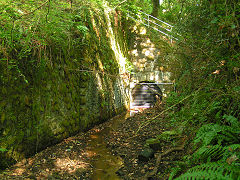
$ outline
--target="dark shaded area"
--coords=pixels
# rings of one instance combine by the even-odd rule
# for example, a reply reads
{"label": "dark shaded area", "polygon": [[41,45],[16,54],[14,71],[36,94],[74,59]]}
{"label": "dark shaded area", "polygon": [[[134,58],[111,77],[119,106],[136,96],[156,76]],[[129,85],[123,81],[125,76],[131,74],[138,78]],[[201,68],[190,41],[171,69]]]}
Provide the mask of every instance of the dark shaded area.
{"label": "dark shaded area", "polygon": [[132,107],[139,107],[139,106],[144,108],[148,108],[153,107],[153,106],[156,102],[158,97],[161,101],[162,99],[162,92],[159,86],[153,82],[147,81],[142,81],[137,84],[132,91],[133,102],[132,103]]}
{"label": "dark shaded area", "polygon": [[0,150],[0,174],[2,170],[8,167],[12,164],[16,163],[16,161],[12,158],[6,155],[7,152],[1,152]]}

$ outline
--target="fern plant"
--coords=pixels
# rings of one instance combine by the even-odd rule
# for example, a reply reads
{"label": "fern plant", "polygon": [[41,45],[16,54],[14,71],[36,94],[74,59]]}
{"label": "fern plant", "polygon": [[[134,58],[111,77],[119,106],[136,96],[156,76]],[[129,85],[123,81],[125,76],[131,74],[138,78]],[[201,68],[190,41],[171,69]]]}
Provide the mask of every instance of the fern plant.
{"label": "fern plant", "polygon": [[214,160],[218,160],[222,158],[225,151],[226,150],[222,147],[224,146],[219,145],[215,145],[213,146],[202,146],[202,147],[198,149],[198,151],[193,154],[191,161],[194,163],[210,162]]}
{"label": "fern plant", "polygon": [[239,167],[233,166],[226,163],[209,162],[201,165],[196,166],[190,169],[184,174],[175,179],[178,180],[193,180],[191,179],[198,180],[206,179],[213,180],[217,179],[226,180],[232,180],[234,179],[239,180],[240,178],[240,174]]}
{"label": "fern plant", "polygon": [[[239,141],[240,125],[239,121],[235,117],[228,115],[223,115],[223,124],[207,124],[202,126],[198,131],[194,140],[194,144],[200,144],[200,148],[193,154],[187,164],[194,167],[190,168],[186,173],[178,177],[177,179],[236,179],[240,179],[240,146]],[[173,174],[173,176],[177,173]]]}
{"label": "fern plant", "polygon": [[205,125],[200,128],[195,138],[194,143],[201,143],[202,146],[193,154],[192,158],[192,162],[195,163],[204,163],[214,161],[218,161],[220,160],[226,162],[227,158],[234,155],[239,156],[238,150],[239,152],[240,148],[239,139],[240,128],[240,124],[238,120],[234,117],[232,116],[224,115],[225,120],[225,124],[229,125],[209,124]]}
{"label": "fern plant", "polygon": [[219,144],[228,144],[239,143],[239,138],[238,136],[240,132],[240,124],[236,118],[232,116],[225,115],[222,117],[224,117],[227,123],[229,123],[229,125],[211,124],[207,124],[202,126],[197,133],[197,134],[194,141],[195,144],[201,142],[201,143],[203,146]]}

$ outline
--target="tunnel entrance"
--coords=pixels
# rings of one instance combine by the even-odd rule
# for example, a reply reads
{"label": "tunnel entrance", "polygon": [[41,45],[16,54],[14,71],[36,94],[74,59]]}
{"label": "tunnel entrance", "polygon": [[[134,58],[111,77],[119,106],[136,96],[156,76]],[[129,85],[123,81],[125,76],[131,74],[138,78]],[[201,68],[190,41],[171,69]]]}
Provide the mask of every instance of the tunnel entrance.
{"label": "tunnel entrance", "polygon": [[159,88],[158,83],[153,82],[149,81],[142,81],[138,83],[137,83],[134,88],[133,88],[131,93],[132,97],[132,100],[130,104],[130,110],[134,112],[138,112],[141,110],[148,108],[153,107],[157,100],[158,99],[162,100],[162,91],[160,87]]}

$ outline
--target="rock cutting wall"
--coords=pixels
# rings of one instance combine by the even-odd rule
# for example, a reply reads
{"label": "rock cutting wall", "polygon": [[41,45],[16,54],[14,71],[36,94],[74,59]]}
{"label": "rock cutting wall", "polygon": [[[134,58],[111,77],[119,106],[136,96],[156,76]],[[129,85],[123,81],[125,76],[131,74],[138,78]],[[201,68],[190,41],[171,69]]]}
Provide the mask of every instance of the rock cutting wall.
{"label": "rock cutting wall", "polygon": [[125,71],[125,64],[120,64],[127,55],[125,36],[122,30],[124,24],[120,14],[108,8],[108,11],[104,10],[104,17],[99,18],[100,16],[89,11],[90,16],[86,21],[86,25],[89,31],[86,35],[85,44],[84,46],[75,45],[70,56],[66,56],[63,52],[52,53],[50,57],[46,55],[48,61],[44,61],[34,66],[28,62],[35,54],[30,54],[19,67],[24,73],[24,78],[16,78],[16,72],[8,70],[7,64],[0,63],[1,76],[0,83],[0,148],[9,150],[6,152],[0,152],[0,167],[4,168],[15,161],[22,159],[66,138],[79,132],[87,129],[98,123],[102,122],[125,110],[128,104],[128,95],[124,89],[129,84],[119,75]]}

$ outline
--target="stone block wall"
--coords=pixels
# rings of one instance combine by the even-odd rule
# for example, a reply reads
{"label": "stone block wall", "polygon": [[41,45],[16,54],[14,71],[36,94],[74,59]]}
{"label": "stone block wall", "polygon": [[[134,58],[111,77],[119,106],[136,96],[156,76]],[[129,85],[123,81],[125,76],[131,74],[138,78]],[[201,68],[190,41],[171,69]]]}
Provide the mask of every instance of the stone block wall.
{"label": "stone block wall", "polygon": [[[130,29],[132,29],[131,34],[131,44],[129,47],[129,54],[131,61],[133,65],[133,68],[131,72],[130,88],[130,92],[139,82],[144,81],[149,81],[157,83],[171,83],[170,76],[171,78],[171,73],[166,71],[163,64],[159,63],[159,59],[161,59],[162,53],[163,50],[161,46],[159,48],[157,45],[153,40],[149,38],[150,36],[146,27],[139,25],[135,25]],[[174,89],[174,85],[172,84],[161,84],[159,86],[163,92],[163,96],[167,96],[167,92],[168,93]]]}
{"label": "stone block wall", "polygon": [[[126,91],[124,90],[127,85],[121,78],[119,68],[124,69],[119,63],[119,57],[123,57],[127,56],[126,43],[124,35],[120,28],[105,27],[105,21],[114,21],[114,19],[104,18],[97,14],[89,16],[89,21],[85,24],[89,27],[89,32],[86,36],[86,45],[81,46],[71,47],[71,51],[66,55],[61,51],[55,50],[53,46],[45,54],[41,61],[34,64],[30,63],[31,58],[35,58],[34,54],[30,54],[26,59],[19,59],[19,70],[24,73],[21,77],[16,69],[9,70],[7,63],[0,63],[0,148],[7,149],[7,152],[0,152],[0,168],[4,168],[16,161],[32,155],[51,145],[61,141],[65,138],[74,135],[108,119],[121,112],[125,111],[128,103]],[[107,24],[121,26],[121,17],[118,17],[117,21]],[[114,11],[108,11],[109,17],[114,17]],[[92,22],[102,21],[100,27]],[[115,38],[114,41],[110,40],[111,36]],[[114,48],[110,42],[115,42]],[[50,54],[50,50],[56,52]],[[4,55],[0,51],[0,56]]]}

